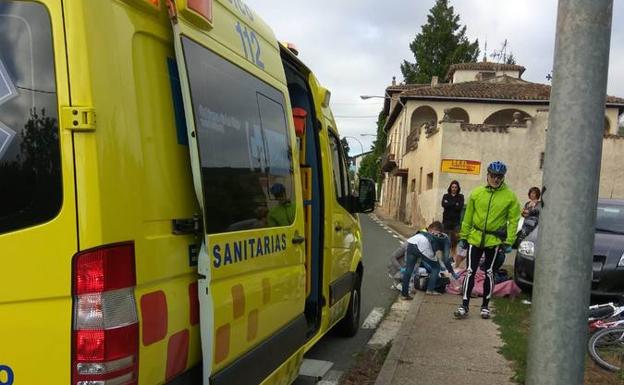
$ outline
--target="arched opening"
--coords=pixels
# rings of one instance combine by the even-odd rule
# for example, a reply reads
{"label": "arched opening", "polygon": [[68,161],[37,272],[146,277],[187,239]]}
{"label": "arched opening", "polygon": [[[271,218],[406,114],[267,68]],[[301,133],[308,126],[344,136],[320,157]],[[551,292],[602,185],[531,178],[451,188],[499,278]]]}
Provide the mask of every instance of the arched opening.
{"label": "arched opening", "polygon": [[526,119],[530,118],[529,114],[523,111],[516,109],[505,109],[496,112],[492,114],[485,119],[484,124],[502,126],[500,125],[524,124]]}
{"label": "arched opening", "polygon": [[455,122],[470,123],[469,118],[468,112],[467,111],[463,109],[458,107],[455,107],[444,111],[446,116],[449,120]]}
{"label": "arched opening", "polygon": [[434,109],[428,106],[422,106],[415,109],[411,116],[410,129],[410,134],[416,131],[420,132],[421,127],[425,124],[436,126],[437,124],[437,115]]}

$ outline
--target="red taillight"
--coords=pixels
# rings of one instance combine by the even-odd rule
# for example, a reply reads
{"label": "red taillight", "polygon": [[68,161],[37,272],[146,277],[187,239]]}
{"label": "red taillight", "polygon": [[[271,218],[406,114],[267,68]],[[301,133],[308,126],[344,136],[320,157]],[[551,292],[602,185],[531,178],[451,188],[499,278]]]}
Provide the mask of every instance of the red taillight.
{"label": "red taillight", "polygon": [[76,255],[73,262],[73,332],[72,369],[73,379],[72,384],[77,385],[95,384],[102,385],[130,385],[138,383],[138,354],[139,338],[138,319],[134,294],[134,287],[136,283],[134,245],[127,243],[108,246],[83,252]]}
{"label": "red taillight", "polygon": [[78,254],[74,259],[74,294],[79,295],[88,293],[101,292],[130,287],[134,287],[136,283],[134,260],[134,248],[132,244],[123,244],[93,250]]}

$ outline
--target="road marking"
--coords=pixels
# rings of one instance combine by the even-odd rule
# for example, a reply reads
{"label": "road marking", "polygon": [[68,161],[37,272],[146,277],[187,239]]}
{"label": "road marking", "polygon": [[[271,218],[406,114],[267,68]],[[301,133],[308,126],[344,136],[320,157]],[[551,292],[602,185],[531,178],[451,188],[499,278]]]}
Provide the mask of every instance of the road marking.
{"label": "road marking", "polygon": [[385,313],[385,309],[382,307],[375,307],[369,314],[363,323],[361,327],[363,329],[375,329],[377,326],[381,321]]}
{"label": "road marking", "polygon": [[304,359],[300,367],[299,375],[303,376],[312,377],[319,379],[323,377],[330,370],[334,362],[311,359]]}
{"label": "road marking", "polygon": [[391,307],[389,312],[383,321],[379,326],[371,339],[369,340],[368,345],[372,348],[381,348],[385,346],[395,338],[406,316],[409,311],[410,303],[406,301],[396,301]]}
{"label": "road marking", "polygon": [[341,377],[343,373],[342,371],[330,370],[324,377],[324,378],[320,381],[315,385],[335,385],[339,384]]}
{"label": "road marking", "polygon": [[399,239],[400,243],[401,243],[407,239],[390,227],[378,217],[377,216],[373,214],[369,214],[369,216],[373,221],[377,223],[384,229],[394,237],[394,238]]}

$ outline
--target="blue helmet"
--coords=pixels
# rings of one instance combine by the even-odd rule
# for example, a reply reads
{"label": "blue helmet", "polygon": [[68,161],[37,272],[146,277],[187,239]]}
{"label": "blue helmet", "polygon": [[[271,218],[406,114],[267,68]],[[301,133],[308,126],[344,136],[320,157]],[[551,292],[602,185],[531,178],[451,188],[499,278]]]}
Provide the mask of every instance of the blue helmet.
{"label": "blue helmet", "polygon": [[506,166],[503,162],[499,161],[494,161],[488,165],[487,171],[490,173],[495,174],[505,175],[507,171],[507,167]]}
{"label": "blue helmet", "polygon": [[276,183],[271,186],[270,191],[274,196],[280,196],[284,194],[285,194],[286,190],[284,185],[280,183]]}

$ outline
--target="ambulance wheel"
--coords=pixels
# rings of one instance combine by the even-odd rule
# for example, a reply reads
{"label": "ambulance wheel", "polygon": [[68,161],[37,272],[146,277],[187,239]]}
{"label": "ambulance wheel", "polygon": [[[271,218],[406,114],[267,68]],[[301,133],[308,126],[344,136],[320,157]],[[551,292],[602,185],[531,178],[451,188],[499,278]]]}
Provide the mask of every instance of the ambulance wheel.
{"label": "ambulance wheel", "polygon": [[347,312],[344,318],[338,323],[337,328],[340,335],[347,337],[352,337],[356,335],[360,325],[360,321],[361,287],[361,277],[358,275],[354,286],[352,290]]}

